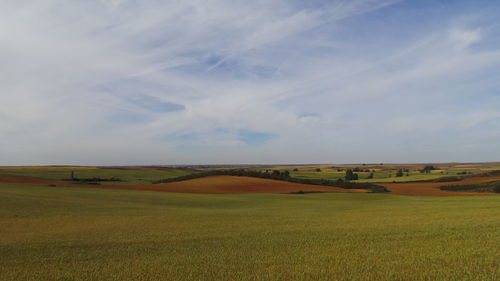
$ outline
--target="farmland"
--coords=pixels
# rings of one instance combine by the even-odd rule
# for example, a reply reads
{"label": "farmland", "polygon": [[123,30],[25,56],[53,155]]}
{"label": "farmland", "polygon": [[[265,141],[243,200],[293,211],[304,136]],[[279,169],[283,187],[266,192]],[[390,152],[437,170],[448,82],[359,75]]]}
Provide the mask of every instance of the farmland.
{"label": "farmland", "polygon": [[[355,170],[358,169],[362,171],[355,171],[359,175],[359,179],[353,182],[391,183],[396,182],[426,181],[438,179],[443,177],[461,175],[466,174],[471,175],[493,170],[500,170],[500,163],[494,162],[490,163],[451,163],[429,164],[370,164],[344,165],[340,164],[334,165],[305,165],[283,166],[275,166],[274,169],[282,169],[291,170],[291,177],[310,179],[328,179],[332,180],[343,179],[347,169]],[[422,173],[422,169],[428,165],[435,165],[435,170],[432,170],[427,173]],[[403,176],[397,176],[398,169],[404,169]],[[373,178],[368,178],[372,172]]]}
{"label": "farmland", "polygon": [[[126,167],[116,168],[81,167],[0,167],[0,281],[67,280],[358,280],[497,280],[500,275],[500,196],[491,192],[449,191],[439,189],[444,185],[451,186],[488,183],[500,180],[496,173],[483,174],[494,169],[482,165],[459,181],[427,182],[379,182],[390,192],[372,193],[365,189],[349,189],[253,177],[224,175],[203,177],[157,184],[152,181],[200,173],[214,168],[176,168]],[[341,173],[325,166],[300,167],[297,172],[323,174]],[[440,165],[441,171],[420,176],[437,175],[441,177],[459,174],[457,167]],[[72,171],[75,178],[121,179],[117,181],[80,182],[70,179]],[[396,167],[372,168],[378,173],[393,173]],[[297,167],[275,166],[261,169],[292,170]]]}
{"label": "farmland", "polygon": [[65,167],[0,167],[0,175],[7,175],[26,176],[57,180],[69,179],[73,171],[74,177],[81,178],[91,178],[95,177],[104,178],[117,178],[121,180],[120,184],[148,184],[152,181],[164,178],[168,178],[182,176],[191,173],[191,171],[186,169],[154,168],[132,167],[123,168],[123,167],[108,168],[92,167],[76,167],[69,166]]}
{"label": "farmland", "polygon": [[439,188],[445,186],[450,186],[468,184],[476,184],[494,182],[500,180],[500,177],[475,177],[467,178],[461,181],[441,182],[428,182],[422,183],[418,182],[402,183],[386,183],[382,185],[390,190],[393,194],[410,195],[439,196],[454,196],[459,195],[472,196],[476,196],[488,194],[494,194],[492,193],[484,193],[469,191],[461,191],[453,192],[445,190]]}
{"label": "farmland", "polygon": [[362,192],[367,192],[366,190],[358,189],[345,189],[336,187],[308,185],[273,180],[247,177],[223,176],[214,176],[212,177],[207,177],[190,180],[175,182],[163,184],[153,185],[158,191],[181,192],[190,193],[219,193],[224,194],[247,193],[286,193],[302,191],[307,192],[317,191],[326,192],[353,192],[357,193]]}
{"label": "farmland", "polygon": [[[411,195],[431,195],[446,196],[469,195],[487,195],[493,192],[479,193],[471,191],[449,191],[440,189],[443,185],[482,184],[500,180],[499,163],[479,163],[475,164],[435,164],[427,174],[422,172],[423,167],[430,166],[425,164],[381,165],[334,165],[280,166],[256,166],[182,167],[173,168],[159,167],[0,167],[0,184],[22,184],[44,186],[121,189],[128,189],[173,192],[200,193],[286,193],[302,191],[341,192],[358,192],[374,191],[369,187],[362,187],[363,184],[373,184],[394,194]],[[345,181],[346,170],[355,170],[359,180]],[[405,170],[402,176],[395,176],[398,170]],[[370,179],[365,178],[370,172],[374,177]],[[248,178],[255,175],[259,177],[266,176],[266,178]],[[352,183],[360,186],[344,187]],[[323,180],[329,183],[321,185]],[[220,175],[230,172],[225,176]],[[168,182],[159,184],[151,183]],[[278,176],[274,177],[276,171]]]}
{"label": "farmland", "polygon": [[[290,175],[295,178],[314,179],[323,179],[336,180],[340,178],[344,178],[346,170],[356,168],[369,170],[371,172],[358,172],[360,178],[354,182],[400,182],[430,180],[465,172],[472,174],[490,170],[500,169],[500,164],[494,163],[460,164],[442,164],[436,165],[438,169],[434,170],[429,173],[421,173],[420,169],[425,165],[406,164],[396,165],[397,164],[338,165],[268,166],[237,166],[232,168],[258,170],[286,170],[290,171]],[[0,167],[0,175],[10,175],[27,176],[58,180],[68,179],[73,171],[75,177],[82,178],[91,178],[95,177],[104,178],[119,178],[122,184],[147,184],[157,180],[177,177],[208,170],[221,169],[227,169],[226,167],[206,168],[172,168],[150,167],[90,167],[55,166],[51,167]],[[401,177],[396,177],[396,173],[398,168],[404,168],[410,170]],[[373,172],[373,179],[366,179],[370,173]],[[113,184],[105,182],[102,184]],[[316,169],[320,169],[319,173]]]}
{"label": "farmland", "polygon": [[203,280],[498,280],[500,269],[498,262],[500,250],[500,198],[496,196],[462,197],[433,197],[397,196],[389,194],[353,194],[341,193],[296,195],[276,194],[189,194],[120,190],[38,187],[18,185],[1,185],[0,190],[0,280]]}

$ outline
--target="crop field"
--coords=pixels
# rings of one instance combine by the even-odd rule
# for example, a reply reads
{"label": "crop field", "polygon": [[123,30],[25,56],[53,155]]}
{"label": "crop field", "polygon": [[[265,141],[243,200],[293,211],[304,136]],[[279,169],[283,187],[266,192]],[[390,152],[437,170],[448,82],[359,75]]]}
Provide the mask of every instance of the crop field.
{"label": "crop field", "polygon": [[139,187],[145,189],[151,187],[158,191],[180,192],[187,193],[203,193],[224,194],[247,193],[287,193],[303,191],[306,192],[316,191],[327,192],[353,192],[358,193],[367,192],[366,190],[358,189],[346,189],[335,187],[302,184],[258,178],[229,176],[213,176],[183,181],[145,186]]}
{"label": "crop field", "polygon": [[500,1],[338,0],[216,1],[122,0],[0,0],[0,281],[500,281]]}
{"label": "crop field", "polygon": [[[494,170],[500,170],[500,163],[474,163],[468,164],[452,163],[436,164],[437,169],[424,174],[419,171],[426,164],[398,164],[334,165],[278,166],[243,166],[239,168],[258,170],[288,170],[291,177],[302,179],[322,179],[333,180],[344,179],[346,169],[360,168],[371,172],[356,172],[360,178],[354,182],[388,183],[397,182],[426,181],[448,176],[460,175],[464,173],[473,174]],[[108,181],[99,183],[105,185],[144,185],[158,180],[178,177],[207,170],[207,168],[200,168],[196,169],[184,168],[125,167],[115,167],[51,166],[43,166],[39,167],[0,167],[0,175],[6,175],[25,176],[56,180],[68,180],[72,174],[77,178],[118,178],[120,182]],[[401,177],[397,177],[396,173],[399,168],[408,169]],[[218,167],[214,169],[234,169],[234,167]],[[367,178],[373,172],[373,178]]]}
{"label": "crop field", "polygon": [[435,196],[458,196],[456,195],[473,196],[494,195],[494,193],[474,192],[462,192],[464,191],[455,192],[442,190],[438,189],[442,186],[485,183],[492,182],[500,180],[500,177],[475,177],[467,178],[463,180],[459,181],[443,182],[429,182],[391,183],[387,183],[381,184],[385,187],[391,191],[391,193],[405,195],[412,195]]}
{"label": "crop field", "polygon": [[[372,164],[344,165],[340,164],[334,165],[306,165],[284,166],[275,166],[271,169],[285,170],[289,170],[292,177],[304,179],[324,179],[333,180],[344,179],[346,169],[360,169],[363,171],[354,171],[358,174],[359,178],[353,182],[387,183],[419,181],[426,181],[438,179],[443,177],[467,174],[476,174],[487,171],[496,170],[500,170],[500,163],[496,162],[490,163],[446,163],[434,164],[437,168],[427,173],[422,173],[420,169],[429,164]],[[404,169],[406,170],[400,178],[396,174],[398,169]],[[372,172],[373,178],[368,178]]]}
{"label": "crop field", "polygon": [[359,194],[337,193],[296,195],[290,194],[190,194],[121,190],[24,186],[25,185],[0,185],[0,280],[7,281],[42,280],[123,280],[386,280],[498,280],[500,271],[500,196],[442,197],[402,196],[388,194]]}
{"label": "crop field", "polygon": [[[431,182],[380,182],[390,193],[369,193],[364,189],[346,189],[338,187],[294,183],[286,181],[242,176],[209,176],[152,185],[153,180],[189,175],[204,169],[60,167],[0,167],[0,281],[75,280],[299,280],[500,280],[500,196],[492,192],[455,191],[441,190],[441,186],[489,183],[500,180],[497,174],[466,177],[459,181]],[[345,174],[326,167],[311,166],[298,169],[297,173],[324,174]],[[414,168],[416,176],[449,176],[460,170],[451,165],[424,175]],[[119,178],[120,181],[89,183],[69,180],[72,170],[75,177],[88,178]],[[372,167],[382,177],[394,173],[394,167]],[[474,173],[495,170],[495,167],[473,166]]]}
{"label": "crop field", "polygon": [[[39,186],[64,187],[97,188],[139,190],[190,193],[212,193],[217,194],[230,193],[270,193],[315,192],[367,192],[367,189],[348,189],[332,186],[326,186],[289,182],[288,181],[238,176],[211,176],[158,184],[152,184],[152,182],[161,179],[172,179],[205,171],[206,169],[145,168],[141,167],[113,168],[78,167],[5,167],[0,169],[0,184],[9,184]],[[409,176],[397,177],[383,177],[394,173],[394,167],[386,167],[382,169],[375,167],[369,170],[380,176],[370,180],[358,180],[353,182],[365,182],[370,181],[382,186],[394,194],[411,195],[449,196],[468,195],[489,195],[494,193],[483,192],[479,193],[472,191],[468,192],[441,190],[440,186],[447,185],[477,184],[492,182],[500,179],[500,175],[492,176],[484,176],[469,174],[463,179],[458,181],[432,182],[422,182],[422,180],[433,180],[448,176],[457,176],[456,169],[447,169],[435,170],[428,174],[417,172],[408,172]],[[307,179],[325,179],[334,180],[343,178],[346,174],[325,166],[316,171],[319,166],[309,166],[290,173],[292,178],[300,178],[300,172]],[[74,177],[84,179],[88,178],[115,179],[120,181],[69,181],[72,173]],[[489,167],[479,169],[476,165],[476,174],[494,170]],[[361,178],[365,172],[358,172]]]}
{"label": "crop field", "polygon": [[222,176],[218,176],[206,177],[176,182],[159,184],[123,184],[115,182],[102,185],[88,184],[83,184],[66,181],[53,180],[49,179],[23,176],[5,175],[0,175],[0,184],[30,185],[35,186],[66,187],[93,188],[140,190],[167,192],[196,193],[226,194],[245,193],[281,193],[304,192],[338,192],[361,193],[368,192],[364,189],[346,189],[337,187],[313,185],[310,185],[265,179],[248,177]]}
{"label": "crop field", "polygon": [[[444,176],[444,174],[436,173],[427,174],[423,174],[417,171],[406,174],[401,177],[395,177],[396,171],[374,171],[372,179],[367,179],[369,172],[357,172],[359,179],[354,182],[390,182],[397,181],[395,182],[417,181],[430,180],[439,178]],[[309,179],[327,179],[332,180],[343,179],[345,176],[345,171],[339,172],[335,170],[321,170],[320,172],[312,171],[292,171],[291,174],[292,177]]]}
{"label": "crop field", "polygon": [[[26,176],[57,180],[65,180],[71,178],[71,173],[73,172],[74,177],[81,178],[117,178],[121,180],[119,184],[148,184],[156,180],[167,178],[171,178],[186,175],[191,173],[190,170],[166,168],[119,168],[80,167],[0,167],[0,175],[5,175]],[[113,184],[113,182],[103,182],[103,184]]]}

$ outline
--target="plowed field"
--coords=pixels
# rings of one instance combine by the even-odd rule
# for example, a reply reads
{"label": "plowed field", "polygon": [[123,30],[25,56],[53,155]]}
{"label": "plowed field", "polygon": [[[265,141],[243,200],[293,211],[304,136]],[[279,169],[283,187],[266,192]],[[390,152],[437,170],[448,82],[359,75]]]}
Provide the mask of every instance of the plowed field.
{"label": "plowed field", "polygon": [[462,181],[446,182],[430,182],[398,183],[383,183],[379,184],[390,190],[393,194],[410,195],[437,196],[467,196],[492,195],[495,193],[467,192],[460,192],[448,191],[440,190],[439,187],[447,185],[452,185],[473,184],[489,182],[493,181],[500,180],[500,177],[472,177],[463,179]]}
{"label": "plowed field", "polygon": [[187,193],[233,194],[244,193],[287,193],[301,191],[309,192],[313,191],[330,192],[338,192],[363,193],[368,191],[361,189],[346,189],[334,187],[301,184],[275,180],[248,177],[226,176],[218,176],[208,177],[162,184],[128,185],[114,185],[110,184],[102,185],[77,184],[65,181],[50,180],[32,177],[3,175],[0,175],[0,184],[25,184],[46,186],[51,185],[73,187],[95,188],[118,189],[142,190]]}
{"label": "plowed field", "polygon": [[366,190],[358,189],[345,189],[341,188],[315,185],[309,185],[266,179],[248,177],[226,176],[215,176],[169,183],[146,186],[142,187],[149,190],[192,193],[287,193],[301,191],[347,192],[367,192]]}
{"label": "plowed field", "polygon": [[[258,193],[287,193],[300,191],[309,192],[313,191],[330,192],[338,192],[363,193],[368,191],[361,189],[346,189],[334,187],[301,184],[275,180],[248,177],[226,176],[215,176],[161,184],[144,184],[140,185],[108,184],[97,185],[83,184],[77,184],[66,181],[45,179],[34,177],[7,175],[0,175],[0,184],[15,184],[43,186],[52,185],[58,186],[92,188],[143,190],[167,192],[192,193],[223,194]],[[439,187],[447,185],[475,184],[500,180],[500,177],[474,177],[466,178],[462,181],[446,182],[422,182],[400,183],[378,183],[388,189],[394,194],[407,195],[436,196],[468,196],[493,195],[496,193],[472,192],[457,192],[440,190]]]}

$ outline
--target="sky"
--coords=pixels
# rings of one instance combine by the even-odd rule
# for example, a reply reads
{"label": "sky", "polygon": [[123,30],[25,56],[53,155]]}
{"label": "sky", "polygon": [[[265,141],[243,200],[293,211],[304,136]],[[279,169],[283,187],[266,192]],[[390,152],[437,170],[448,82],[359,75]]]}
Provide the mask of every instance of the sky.
{"label": "sky", "polygon": [[133,165],[331,163],[399,163],[499,161],[500,155],[500,1],[461,0],[329,0],[262,0],[250,1],[228,0],[85,0],[0,0],[0,165]]}

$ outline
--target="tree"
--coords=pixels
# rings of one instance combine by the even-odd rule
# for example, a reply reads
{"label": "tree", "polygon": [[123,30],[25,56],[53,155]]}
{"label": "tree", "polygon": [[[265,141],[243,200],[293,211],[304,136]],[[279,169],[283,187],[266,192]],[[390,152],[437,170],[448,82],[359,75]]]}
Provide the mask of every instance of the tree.
{"label": "tree", "polygon": [[373,179],[374,175],[372,171],[367,177],[367,179]]}
{"label": "tree", "polygon": [[402,177],[403,175],[403,170],[402,169],[398,169],[397,174],[396,172],[396,177]]}
{"label": "tree", "polygon": [[321,169],[320,168],[316,168],[316,172],[321,172]]}
{"label": "tree", "polygon": [[345,179],[349,181],[350,180],[357,180],[358,178],[358,174],[352,172],[354,171],[350,169],[348,169],[346,170]]}
{"label": "tree", "polygon": [[298,168],[294,168],[293,171],[296,172],[298,171]]}
{"label": "tree", "polygon": [[425,173],[427,174],[431,172],[432,170],[436,170],[437,168],[431,165],[428,165],[424,167],[421,171],[421,173]]}
{"label": "tree", "polygon": [[353,176],[353,171],[351,169],[347,169],[345,175],[345,179],[347,180],[351,180]]}

